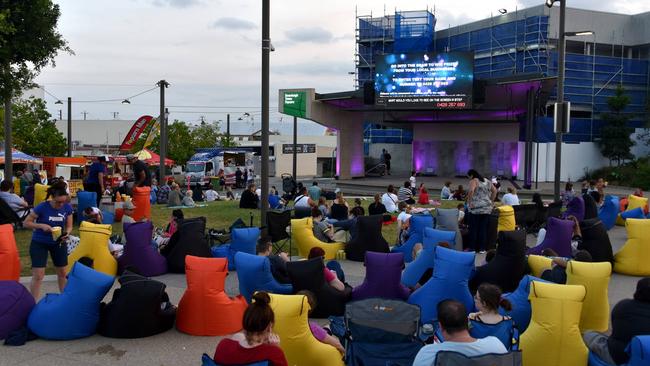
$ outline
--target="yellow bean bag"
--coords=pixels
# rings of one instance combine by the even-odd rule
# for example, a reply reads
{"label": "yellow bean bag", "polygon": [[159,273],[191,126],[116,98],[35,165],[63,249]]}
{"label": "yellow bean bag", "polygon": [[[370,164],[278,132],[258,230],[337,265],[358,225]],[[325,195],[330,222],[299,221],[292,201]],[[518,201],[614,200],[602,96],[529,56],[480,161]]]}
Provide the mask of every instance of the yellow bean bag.
{"label": "yellow bean bag", "polygon": [[551,269],[552,265],[552,259],[544,256],[534,255],[528,255],[528,264],[531,270],[532,275],[536,277],[540,278],[543,271],[547,269]]}
{"label": "yellow bean bag", "polygon": [[49,185],[45,185],[36,183],[34,187],[34,207],[43,202],[44,201],[47,194],[47,190],[51,187]]}
{"label": "yellow bean bag", "polygon": [[[648,197],[640,197],[633,195],[628,195],[628,203],[627,207],[624,211],[629,211],[641,207],[647,215],[648,209]],[[617,218],[616,224],[620,226],[625,226],[625,220],[623,220],[619,214]]]}
{"label": "yellow bean bag", "polygon": [[504,231],[514,231],[516,227],[514,210],[512,206],[506,206],[502,206],[498,207],[499,215],[497,232]]}
{"label": "yellow bean bag", "polygon": [[614,255],[614,272],[636,276],[650,276],[650,219],[627,219],[625,223],[627,232],[627,240],[624,246]]}
{"label": "yellow bean bag", "polygon": [[280,346],[284,352],[289,365],[306,366],[330,366],[343,365],[342,359],[340,353],[332,346],[319,342],[312,334],[308,322],[308,314],[310,307],[307,298],[303,295],[289,295],[269,294],[271,298],[271,306],[274,312],[275,320],[273,330],[280,338]]}
{"label": "yellow bean bag", "polygon": [[586,296],[584,300],[583,305],[580,322],[580,329],[584,332],[588,330],[603,332],[607,331],[609,327],[608,323],[609,317],[608,287],[611,276],[611,263],[607,262],[590,263],[574,261],[569,261],[566,269],[567,277],[567,285],[583,285],[586,290]]}
{"label": "yellow bean bag", "polygon": [[108,243],[112,230],[112,225],[99,225],[84,221],[79,228],[80,236],[80,242],[76,249],[69,255],[68,260],[69,269],[73,266],[76,261],[83,257],[90,257],[93,261],[93,268],[98,271],[113,276],[117,274],[117,261],[111,254],[108,247]]}
{"label": "yellow bean bag", "polygon": [[578,285],[563,285],[533,281],[530,286],[529,299],[531,303],[532,315],[530,325],[522,335],[520,341],[520,348],[523,353],[523,365],[530,366],[587,366],[588,350],[583,341],[579,327],[580,318],[583,302],[586,292],[585,287]]}
{"label": "yellow bean bag", "polygon": [[312,247],[321,247],[325,252],[325,259],[328,260],[336,259],[336,253],[340,250],[345,250],[345,243],[326,243],[319,240],[313,235],[313,223],[312,218],[305,218],[301,219],[291,219],[291,229],[292,241],[296,244],[300,257],[307,257]]}

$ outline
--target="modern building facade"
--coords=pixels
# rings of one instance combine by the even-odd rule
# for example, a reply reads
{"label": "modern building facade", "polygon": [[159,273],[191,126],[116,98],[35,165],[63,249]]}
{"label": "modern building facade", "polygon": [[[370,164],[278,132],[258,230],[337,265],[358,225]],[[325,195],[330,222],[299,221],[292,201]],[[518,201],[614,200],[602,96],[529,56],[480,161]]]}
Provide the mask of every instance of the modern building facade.
{"label": "modern building facade", "polygon": [[[512,176],[529,181],[548,181],[553,179],[555,151],[553,127],[553,104],[556,99],[556,79],[558,71],[558,51],[559,9],[541,5],[458,26],[436,30],[436,17],[431,11],[398,11],[393,14],[380,16],[356,16],[356,91],[344,93],[314,94],[312,111],[332,110],[312,120],[333,128],[351,129],[332,119],[334,111],[351,113],[351,120],[362,120],[361,136],[343,137],[341,141],[361,141],[364,156],[376,157],[383,147],[397,152],[399,161],[411,161],[399,167],[405,172],[413,168],[421,172],[446,176],[464,174],[466,167],[473,166],[488,174]],[[565,100],[571,102],[570,132],[563,136],[562,180],[578,180],[585,172],[609,163],[600,155],[597,145],[603,123],[602,114],[608,111],[607,101],[621,85],[632,101],[625,111],[631,116],[630,126],[641,129],[647,116],[650,76],[650,13],[628,15],[569,8],[566,15],[566,32],[591,31],[591,35],[580,37],[568,37],[566,43]],[[376,59],[380,54],[422,52],[473,52],[474,58],[475,101],[473,108],[465,111],[427,111],[407,112],[368,105],[368,86],[373,84]],[[340,176],[349,177],[363,175],[359,168],[344,167]],[[355,156],[356,166],[364,164]],[[637,148],[634,153],[646,153]]]}

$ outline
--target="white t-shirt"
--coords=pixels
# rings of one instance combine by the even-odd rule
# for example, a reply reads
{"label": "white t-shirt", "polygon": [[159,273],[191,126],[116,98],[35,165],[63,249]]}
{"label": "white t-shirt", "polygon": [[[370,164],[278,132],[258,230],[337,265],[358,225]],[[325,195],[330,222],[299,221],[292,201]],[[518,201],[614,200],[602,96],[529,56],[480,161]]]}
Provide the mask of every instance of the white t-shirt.
{"label": "white t-shirt", "polygon": [[294,207],[310,207],[309,202],[309,196],[307,195],[300,195],[296,197],[294,201]]}
{"label": "white t-shirt", "polygon": [[412,215],[404,211],[400,212],[397,218],[398,228],[398,230],[401,229],[401,224],[408,220]]}
{"label": "white t-shirt", "polygon": [[506,193],[502,198],[502,204],[511,206],[520,204],[520,201],[517,195],[515,194],[510,193]]}
{"label": "white t-shirt", "polygon": [[386,192],[382,196],[382,204],[385,206],[388,213],[393,213],[397,211],[397,206],[398,198],[395,194]]}
{"label": "white t-shirt", "polygon": [[436,356],[438,351],[455,351],[470,357],[482,355],[490,353],[503,354],[508,353],[502,342],[498,338],[491,336],[485,337],[487,338],[478,339],[474,342],[467,343],[463,342],[446,342],[427,345],[420,349],[413,362],[413,366],[430,366],[435,365]]}
{"label": "white t-shirt", "polygon": [[411,188],[415,188],[416,186],[416,180],[415,176],[411,176],[409,179]]}
{"label": "white t-shirt", "polygon": [[204,192],[206,199],[206,201],[210,202],[215,201],[218,199],[219,199],[219,195],[215,190],[211,189]]}

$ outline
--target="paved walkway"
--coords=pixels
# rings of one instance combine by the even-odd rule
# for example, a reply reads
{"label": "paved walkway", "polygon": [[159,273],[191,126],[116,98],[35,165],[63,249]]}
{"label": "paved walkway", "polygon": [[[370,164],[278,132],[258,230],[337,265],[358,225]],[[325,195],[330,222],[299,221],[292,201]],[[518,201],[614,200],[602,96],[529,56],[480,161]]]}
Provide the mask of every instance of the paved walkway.
{"label": "paved walkway", "polygon": [[[186,335],[174,329],[156,336],[138,339],[112,339],[96,335],[82,339],[70,341],[56,341],[36,340],[19,347],[0,346],[0,366],[13,365],[53,366],[110,365],[164,366],[199,365],[202,352],[213,354],[220,337],[198,337]],[[613,274],[609,289],[610,308],[622,299],[632,297],[638,278]],[[167,284],[167,290],[173,303],[178,304],[186,286],[184,275],[168,274],[155,278]],[[342,266],[345,272],[347,281],[354,287],[363,281],[365,270],[362,263],[347,261],[342,261]],[[616,227],[610,231],[610,236],[615,252],[619,250],[626,238],[625,228]],[[226,292],[231,295],[238,295],[238,283],[236,273],[232,272],[226,279]],[[43,287],[43,293],[56,291],[55,277],[48,276]],[[528,246],[534,245],[534,236],[528,235]],[[30,278],[25,276],[20,282],[28,286]],[[483,255],[479,255],[475,262],[480,265],[483,261]],[[112,295],[112,289],[104,300],[109,302]]]}

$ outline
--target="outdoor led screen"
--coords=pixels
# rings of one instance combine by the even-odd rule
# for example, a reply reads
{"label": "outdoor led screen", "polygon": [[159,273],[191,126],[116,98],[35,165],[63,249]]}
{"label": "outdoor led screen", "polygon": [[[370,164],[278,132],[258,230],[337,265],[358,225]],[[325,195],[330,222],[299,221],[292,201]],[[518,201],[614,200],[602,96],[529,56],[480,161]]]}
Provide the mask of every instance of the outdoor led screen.
{"label": "outdoor led screen", "polygon": [[472,108],[473,68],[474,53],[468,52],[453,52],[451,53],[418,53],[381,55],[377,57],[375,68],[375,101],[377,105],[392,106],[417,107],[437,109],[461,109]]}

